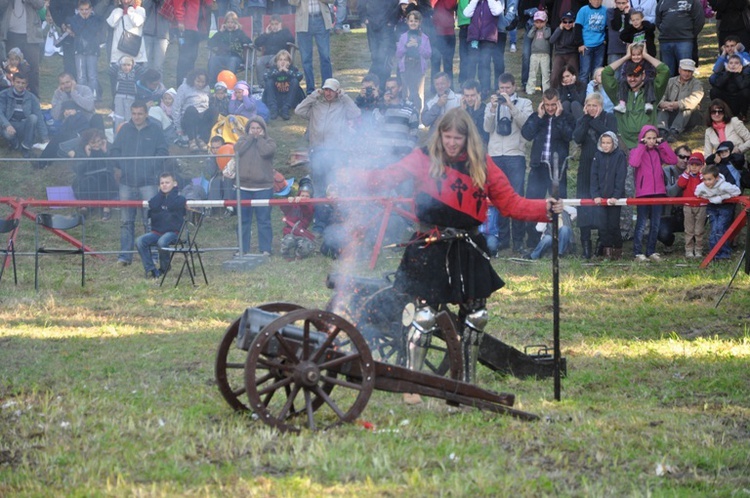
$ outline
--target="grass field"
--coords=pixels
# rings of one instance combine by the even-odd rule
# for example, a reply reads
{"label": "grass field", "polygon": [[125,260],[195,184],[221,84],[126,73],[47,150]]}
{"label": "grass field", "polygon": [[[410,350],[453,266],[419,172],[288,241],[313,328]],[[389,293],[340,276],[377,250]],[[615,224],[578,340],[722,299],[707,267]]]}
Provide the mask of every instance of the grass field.
{"label": "grass field", "polygon": [[[7,271],[0,286],[0,496],[680,496],[747,496],[750,492],[750,349],[748,276],[740,272],[718,310],[713,305],[729,281],[738,259],[701,270],[674,252],[661,263],[588,263],[575,257],[561,259],[561,336],[568,367],[560,402],[553,401],[552,382],[506,378],[480,366],[478,384],[484,388],[517,394],[517,407],[542,417],[534,423],[474,410],[452,408],[432,398],[417,406],[405,406],[398,395],[375,391],[358,422],[316,433],[281,434],[248,415],[234,413],[219,395],[213,371],[216,350],[226,327],[248,307],[271,301],[289,301],[311,308],[324,307],[330,295],[324,284],[326,274],[342,267],[319,256],[292,264],[277,258],[249,273],[222,271],[228,251],[205,255],[210,286],[172,288],[173,277],[161,289],[143,278],[137,259],[133,267],[116,267],[113,256],[87,262],[87,284],[81,289],[77,264],[62,258],[44,261],[40,293],[33,292],[33,258],[19,256],[19,285],[15,288]],[[516,347],[552,341],[551,272],[549,260],[526,264],[500,257],[492,263],[508,285],[489,300],[490,333]],[[43,186],[65,181],[63,165],[36,171],[26,165],[5,163],[0,171],[2,195],[43,198]],[[365,71],[363,32],[334,37],[335,73],[352,92]],[[205,246],[223,248],[234,243],[233,218],[213,217],[206,223]],[[90,221],[90,244],[101,250],[117,250],[117,223]],[[271,124],[271,133],[290,150],[299,142],[305,123],[297,119]],[[348,269],[361,275],[380,275],[397,267],[398,252],[384,253],[373,273],[361,262]],[[18,246],[24,253],[33,247],[33,224],[24,220]],[[507,59],[512,72],[519,68],[517,54]],[[707,36],[701,50],[708,55],[712,40]],[[44,71],[48,85],[55,71]],[[701,132],[689,136],[699,145]]]}

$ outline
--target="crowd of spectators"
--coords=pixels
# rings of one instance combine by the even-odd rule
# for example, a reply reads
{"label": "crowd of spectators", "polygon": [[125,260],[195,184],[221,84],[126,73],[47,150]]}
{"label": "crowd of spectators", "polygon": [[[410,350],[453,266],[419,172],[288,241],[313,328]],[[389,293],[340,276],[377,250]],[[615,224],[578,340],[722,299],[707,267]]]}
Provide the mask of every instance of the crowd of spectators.
{"label": "crowd of spectators", "polygon": [[[346,94],[332,72],[330,34],[342,32],[344,1],[304,0],[244,2],[196,0],[134,0],[58,2],[47,8],[46,18],[63,32],[64,66],[47,120],[41,111],[38,86],[44,4],[17,0],[0,3],[0,37],[8,50],[1,67],[0,130],[8,145],[30,158],[33,147],[43,149],[42,159],[57,156],[167,157],[172,144],[203,153],[235,141],[242,157],[236,168],[243,199],[266,199],[272,195],[275,143],[266,121],[297,116],[307,120],[311,182],[304,194],[322,197],[335,190],[339,173],[351,164],[351,155],[375,168],[400,160],[432,132],[447,110],[464,108],[481,135],[487,153],[508,178],[516,192],[528,198],[543,198],[552,194],[548,165],[569,158],[572,141],[579,145],[569,166],[575,169],[577,198],[598,198],[604,207],[614,197],[681,195],[684,177],[692,181],[687,191],[694,192],[701,173],[688,168],[692,147],[682,143],[687,130],[705,124],[704,162],[720,168],[714,179],[741,187],[750,134],[744,123],[750,103],[750,55],[744,50],[748,31],[735,25],[739,14],[721,2],[692,0],[590,1],[502,2],[495,0],[363,0],[357,6],[359,20],[366,29],[371,65],[355,99]],[[634,231],[626,210],[583,208],[565,220],[577,223],[583,257],[620,257],[623,239],[634,238],[636,260],[659,260],[655,242],[673,245],[675,232],[683,230],[682,210],[652,206],[639,210]],[[77,193],[87,199],[150,199],[155,195],[164,160],[120,160],[111,168],[75,167]],[[528,257],[537,247],[544,230],[491,213],[497,226],[484,228],[494,239],[492,255],[506,249]],[[696,77],[698,63],[696,38],[715,13],[720,51],[709,77],[710,106],[704,110],[704,86]],[[113,126],[109,136],[95,108],[104,97],[97,69],[101,50],[108,55]],[[243,253],[250,250],[250,220],[257,216],[261,252],[271,253],[270,210],[244,212]],[[131,264],[134,239],[135,209],[122,209],[120,264]],[[161,77],[168,43],[178,43],[175,88],[168,88]],[[522,32],[521,77],[505,72],[506,41],[514,54]],[[258,54],[250,82],[235,79],[249,49]],[[216,179],[218,198],[233,198],[230,183],[215,167],[207,181]],[[324,205],[318,205],[308,232],[323,237]],[[244,31],[240,18],[252,14],[255,41]],[[198,47],[206,38],[210,56],[199,68]],[[569,196],[565,169],[559,185],[561,197]],[[320,78],[316,82],[312,44],[317,46]],[[279,14],[294,13],[294,26],[285,26]],[[302,70],[295,68],[292,52],[299,49]],[[685,256],[695,257],[703,251],[693,243]],[[725,226],[727,212],[708,217]],[[645,248],[640,243],[648,222],[650,234]],[[540,89],[542,98],[535,106],[529,98]],[[275,14],[263,29],[262,14]],[[459,71],[452,66],[458,44]],[[149,231],[147,213],[141,213],[145,231]],[[207,38],[213,17],[217,32]]]}

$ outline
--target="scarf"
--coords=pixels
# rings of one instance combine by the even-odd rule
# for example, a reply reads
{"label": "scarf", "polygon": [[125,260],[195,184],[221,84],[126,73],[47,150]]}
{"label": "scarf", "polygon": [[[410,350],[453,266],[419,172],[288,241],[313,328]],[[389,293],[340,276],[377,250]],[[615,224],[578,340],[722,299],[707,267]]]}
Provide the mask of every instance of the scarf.
{"label": "scarf", "polygon": [[726,123],[723,121],[718,122],[714,121],[716,122],[712,122],[712,127],[717,134],[719,143],[726,141],[726,135],[725,131],[726,127]]}

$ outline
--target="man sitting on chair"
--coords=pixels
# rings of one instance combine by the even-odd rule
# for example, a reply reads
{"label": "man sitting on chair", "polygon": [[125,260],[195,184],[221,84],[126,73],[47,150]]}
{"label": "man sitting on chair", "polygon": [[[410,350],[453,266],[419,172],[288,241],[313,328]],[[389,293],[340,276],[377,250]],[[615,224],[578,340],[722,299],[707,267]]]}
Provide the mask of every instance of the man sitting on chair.
{"label": "man sitting on chair", "polygon": [[[186,199],[178,193],[177,184],[172,173],[165,172],[160,175],[159,192],[149,200],[149,215],[151,222],[151,231],[139,237],[136,241],[136,246],[142,262],[147,278],[157,278],[165,273],[168,269],[170,261],[170,256],[168,252],[162,250],[176,241],[186,215]],[[153,246],[157,246],[159,257],[159,269],[156,268],[150,251]]]}

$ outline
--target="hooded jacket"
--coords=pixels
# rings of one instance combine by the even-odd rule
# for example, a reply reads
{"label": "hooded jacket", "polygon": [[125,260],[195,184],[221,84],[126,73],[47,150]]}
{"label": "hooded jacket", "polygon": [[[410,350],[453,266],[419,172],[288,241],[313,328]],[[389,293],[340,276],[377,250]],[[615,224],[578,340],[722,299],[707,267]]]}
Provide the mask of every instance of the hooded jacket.
{"label": "hooded jacket", "polygon": [[663,171],[662,164],[677,164],[678,158],[665,140],[653,148],[648,148],[642,141],[647,132],[652,131],[658,134],[656,127],[649,125],[645,125],[639,134],[639,145],[630,151],[629,163],[635,170],[635,185],[636,197],[659,195],[666,195],[666,188]]}
{"label": "hooded jacket", "polygon": [[618,147],[619,143],[616,133],[609,131],[605,131],[602,136],[609,136],[613,141],[613,150],[607,154],[600,148],[601,138],[600,136],[597,146],[597,150],[594,155],[591,165],[590,181],[592,198],[620,198],[625,196],[625,184],[627,173],[627,160],[625,152]]}
{"label": "hooded jacket", "polygon": [[[721,204],[723,200],[740,195],[741,191],[737,186],[726,181],[723,175],[720,173],[715,185],[709,189],[704,182],[698,185],[695,190],[695,196],[708,199],[713,204]],[[733,211],[734,209],[734,205],[729,205]]]}
{"label": "hooded jacket", "polygon": [[163,234],[169,232],[179,233],[185,218],[186,210],[186,200],[184,196],[180,195],[177,187],[174,187],[171,191],[166,194],[160,191],[153,197],[149,201],[149,215],[151,222],[151,230],[159,234]]}
{"label": "hooded jacket", "polygon": [[276,142],[268,136],[266,123],[259,115],[248,121],[248,128],[251,123],[256,122],[263,128],[264,132],[263,136],[257,137],[247,134],[239,138],[235,146],[235,150],[239,156],[239,162],[238,171],[241,189],[259,190],[272,188],[274,183],[273,161],[276,150]]}
{"label": "hooded jacket", "polygon": [[210,87],[206,86],[203,88],[195,88],[185,80],[179,87],[174,100],[173,109],[173,119],[178,132],[182,131],[182,117],[189,106],[194,106],[199,113],[205,112],[209,106]]}
{"label": "hooded jacket", "polygon": [[296,114],[309,120],[308,130],[310,147],[314,149],[320,147],[340,148],[344,147],[348,128],[347,122],[361,116],[361,111],[347,94],[342,92],[339,97],[330,102],[326,101],[323,95],[315,91],[298,104],[295,110]]}

